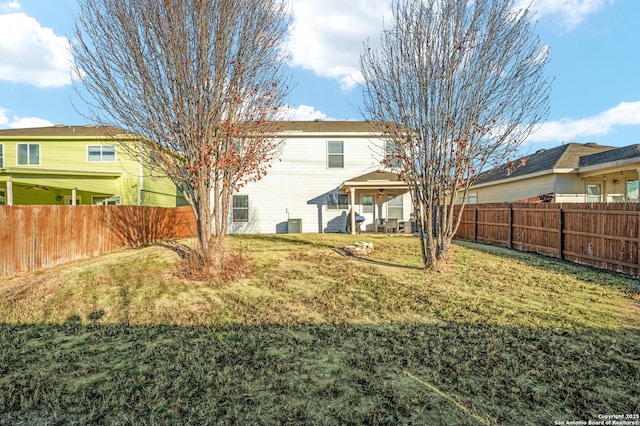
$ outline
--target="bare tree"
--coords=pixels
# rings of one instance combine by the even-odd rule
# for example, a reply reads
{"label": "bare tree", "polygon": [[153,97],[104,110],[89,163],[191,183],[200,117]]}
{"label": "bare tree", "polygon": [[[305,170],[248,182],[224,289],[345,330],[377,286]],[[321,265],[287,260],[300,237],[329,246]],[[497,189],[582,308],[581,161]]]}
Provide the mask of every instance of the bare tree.
{"label": "bare tree", "polygon": [[534,34],[529,10],[514,10],[512,0],[393,0],[393,22],[382,31],[380,48],[371,48],[367,42],[361,57],[361,68],[365,79],[363,112],[393,144],[394,151],[387,159],[387,164],[397,169],[411,188],[420,234],[423,261],[426,268],[434,268],[439,260],[445,258],[461,218],[462,209],[453,209],[460,196],[465,197],[470,186],[481,171],[509,161],[526,137],[532,133],[547,114],[550,82],[543,74],[543,69],[548,60],[548,50]]}
{"label": "bare tree", "polygon": [[143,161],[148,167],[169,177],[182,192],[196,215],[201,259],[208,262],[214,253],[217,263],[227,227],[230,200],[233,192],[246,183],[263,176],[270,161],[278,154],[281,142],[275,135],[274,119],[278,117],[289,90],[289,76],[282,49],[290,21],[288,6],[281,0],[89,0],[82,2],[75,29],[76,42],[72,46],[77,72],[81,77],[80,95],[88,103],[95,122],[123,129],[135,136],[135,142],[121,145],[128,154]]}

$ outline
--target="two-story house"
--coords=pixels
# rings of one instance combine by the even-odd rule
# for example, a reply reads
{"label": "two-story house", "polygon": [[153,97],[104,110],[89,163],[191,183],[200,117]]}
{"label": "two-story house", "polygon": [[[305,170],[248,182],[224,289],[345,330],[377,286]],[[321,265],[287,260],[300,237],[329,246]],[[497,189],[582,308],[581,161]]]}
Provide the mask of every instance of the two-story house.
{"label": "two-story house", "polygon": [[[382,163],[389,145],[369,122],[343,121],[292,121],[278,123],[282,146],[281,155],[271,166],[267,175],[260,181],[248,184],[233,196],[229,220],[229,233],[343,232],[364,231],[410,231],[409,222],[412,216],[412,205],[408,186],[389,170],[383,168]],[[90,126],[58,126],[40,128],[0,130],[0,204],[75,204],[107,204],[177,206],[186,204],[174,185],[166,178],[152,175],[137,158],[130,158],[120,151],[112,129]],[[130,135],[122,135],[122,140],[132,141]]]}
{"label": "two-story house", "polygon": [[153,175],[135,158],[130,158],[119,149],[119,142],[132,140],[123,134],[121,141],[114,137],[114,129],[92,126],[75,126],[57,125],[49,127],[0,130],[0,204],[17,205],[94,204],[110,204],[160,206],[168,207],[187,204],[169,178]]}
{"label": "two-story house", "polygon": [[[299,232],[311,233],[352,232],[358,227],[363,231],[389,231],[396,232],[409,222],[412,214],[412,205],[408,187],[396,174],[384,169],[381,163],[385,156],[388,145],[382,135],[368,122],[344,121],[317,121],[279,122],[283,145],[280,159],[274,162],[265,177],[259,181],[248,185],[233,196],[229,227],[230,233],[276,233]],[[397,227],[385,228],[385,221],[398,223]]]}

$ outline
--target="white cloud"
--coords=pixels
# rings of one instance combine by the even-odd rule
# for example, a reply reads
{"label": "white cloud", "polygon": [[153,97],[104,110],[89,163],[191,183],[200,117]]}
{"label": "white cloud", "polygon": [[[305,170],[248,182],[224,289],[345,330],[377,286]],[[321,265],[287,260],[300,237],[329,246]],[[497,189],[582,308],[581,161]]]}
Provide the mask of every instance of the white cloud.
{"label": "white cloud", "polygon": [[35,117],[19,117],[14,115],[10,117],[8,114],[10,111],[6,109],[0,108],[0,128],[22,128],[45,127],[54,125],[47,120]]}
{"label": "white cloud", "polygon": [[608,134],[614,130],[616,126],[635,125],[640,125],[640,101],[634,102],[623,102],[616,106],[592,117],[580,119],[571,119],[567,118],[555,121],[551,121],[543,123],[540,129],[528,138],[528,142],[555,142],[564,141],[568,142],[595,136],[603,136]]}
{"label": "white cloud", "polygon": [[21,7],[18,1],[13,0],[6,2],[0,3],[0,13],[7,13],[16,11],[20,10]]}
{"label": "white cloud", "polygon": [[20,6],[17,0],[0,4],[0,12],[5,11],[0,17],[0,62],[0,79],[16,83],[24,83],[42,88],[63,86],[71,83],[71,70],[72,58],[69,47],[69,42],[66,37],[57,35],[49,28],[43,27],[37,20],[18,11]]}
{"label": "white cloud", "polygon": [[288,45],[291,57],[292,65],[311,71],[318,76],[338,80],[343,90],[348,90],[363,80],[360,71],[359,59],[364,40],[369,38],[374,42],[378,40],[382,27],[383,17],[390,15],[390,0],[351,0],[347,2],[343,0],[293,0],[294,17]]}
{"label": "white cloud", "polygon": [[337,120],[335,118],[331,118],[321,111],[317,110],[312,106],[304,105],[300,105],[295,108],[289,107],[285,110],[283,112],[280,119],[284,120],[299,121],[309,121],[317,119],[329,121]]}
{"label": "white cloud", "polygon": [[[369,39],[372,45],[378,45],[384,19],[391,23],[391,0],[353,0],[346,2],[342,0],[293,0],[294,21],[292,25],[288,47],[292,65],[311,71],[317,76],[338,80],[343,90],[347,91],[363,81],[360,69],[359,59],[364,40]],[[517,7],[525,7],[531,4],[538,17],[548,16],[556,20],[568,32],[584,21],[588,16],[596,13],[614,0],[517,0]]]}
{"label": "white cloud", "polygon": [[558,21],[566,31],[570,31],[581,23],[589,16],[599,11],[608,4],[612,3],[614,0],[520,0],[515,7],[521,8],[528,7],[531,3],[531,9],[537,12],[537,16],[541,17],[546,16],[550,16]]}

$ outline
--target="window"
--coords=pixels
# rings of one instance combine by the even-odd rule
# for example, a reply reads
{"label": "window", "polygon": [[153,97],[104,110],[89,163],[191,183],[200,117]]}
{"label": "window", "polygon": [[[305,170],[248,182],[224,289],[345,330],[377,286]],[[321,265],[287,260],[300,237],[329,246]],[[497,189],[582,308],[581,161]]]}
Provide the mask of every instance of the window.
{"label": "window", "polygon": [[639,183],[638,179],[634,179],[636,180],[627,180],[626,185],[626,201],[629,202],[638,202],[639,200],[639,188],[638,183]]}
{"label": "window", "polygon": [[328,141],[327,146],[328,155],[327,162],[327,168],[344,168],[344,147],[342,141]]}
{"label": "window", "polygon": [[40,165],[40,144],[17,144],[17,165]]}
{"label": "window", "polygon": [[232,202],[232,218],[233,222],[248,222],[249,216],[248,199],[248,195],[234,195]]}
{"label": "window", "polygon": [[92,196],[92,204],[95,205],[121,205],[121,197],[118,195],[114,195],[110,197],[102,196]]}
{"label": "window", "polygon": [[478,202],[478,193],[476,192],[472,192],[474,193],[468,193],[468,204],[477,204]]}
{"label": "window", "polygon": [[3,146],[4,145],[0,144],[0,167],[4,167],[4,165],[3,158],[4,160],[3,151]]}
{"label": "window", "polygon": [[108,146],[96,145],[94,146],[87,146],[87,161],[92,162],[115,162],[115,146]]}
{"label": "window", "polygon": [[361,197],[362,213],[373,213],[373,196],[371,195],[364,195]]}
{"label": "window", "polygon": [[403,197],[400,195],[389,195],[387,201],[387,217],[390,219],[394,219],[403,220]]}
{"label": "window", "polygon": [[587,202],[602,202],[602,183],[587,182]]}
{"label": "window", "polygon": [[385,141],[385,156],[386,164],[392,168],[398,168],[400,165],[398,159],[394,157],[398,151],[393,141]]}
{"label": "window", "polygon": [[5,191],[0,191],[0,205],[6,205],[6,195]]}
{"label": "window", "polygon": [[347,194],[329,194],[327,200],[327,209],[332,210],[347,210],[349,205],[349,200]]}

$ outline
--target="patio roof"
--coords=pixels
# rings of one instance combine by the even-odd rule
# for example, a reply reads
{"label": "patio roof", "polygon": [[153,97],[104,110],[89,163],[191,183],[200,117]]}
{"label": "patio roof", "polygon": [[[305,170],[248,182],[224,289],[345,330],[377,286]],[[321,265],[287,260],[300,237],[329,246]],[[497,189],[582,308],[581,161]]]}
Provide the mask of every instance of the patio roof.
{"label": "patio roof", "polygon": [[404,192],[409,190],[409,186],[402,180],[398,174],[389,171],[381,170],[378,170],[359,176],[353,178],[342,183],[339,188],[342,191],[348,192],[352,189],[362,190],[363,189],[381,189],[385,190],[398,189]]}

